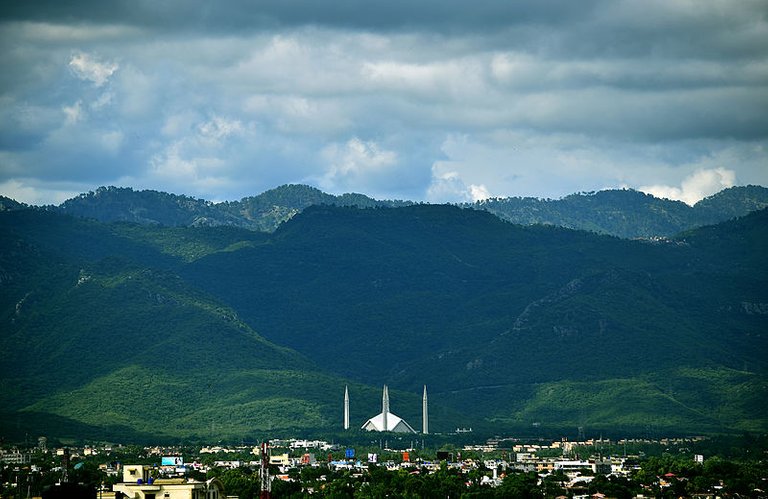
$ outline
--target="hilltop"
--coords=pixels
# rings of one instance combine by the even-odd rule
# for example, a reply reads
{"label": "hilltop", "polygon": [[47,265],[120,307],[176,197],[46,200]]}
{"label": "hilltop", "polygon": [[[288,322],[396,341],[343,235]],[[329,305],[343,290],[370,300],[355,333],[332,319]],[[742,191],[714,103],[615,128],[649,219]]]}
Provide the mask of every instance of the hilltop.
{"label": "hilltop", "polygon": [[269,232],[273,231],[281,224],[309,206],[321,205],[353,206],[362,208],[403,206],[412,203],[400,201],[378,201],[361,194],[344,194],[336,197],[306,185],[284,185],[255,196],[247,197],[237,201],[216,203],[184,196],[149,190],[137,191],[130,188],[104,187],[68,200],[52,210],[104,222],[125,221],[144,225],[183,226],[231,226]]}
{"label": "hilltop", "polygon": [[[490,199],[460,206],[466,208],[487,211],[507,221],[523,225],[553,225],[628,238],[670,237],[685,230],[725,221],[768,206],[768,189],[760,186],[730,187],[702,200],[693,206],[628,189],[573,194],[557,200],[513,197]],[[330,195],[307,185],[284,185],[257,195],[234,201],[216,203],[191,197],[149,190],[137,191],[130,188],[102,187],[45,209],[104,222],[124,221],[141,224],[174,227],[209,226],[230,226],[271,233],[282,224],[310,206],[342,206],[362,208],[388,208],[414,205],[411,201],[376,200],[362,194]],[[5,198],[0,200],[0,210],[26,208],[23,204]]]}
{"label": "hilltop", "polygon": [[498,198],[481,201],[467,206],[488,211],[507,221],[523,225],[544,224],[591,231],[626,238],[670,237],[680,232],[696,227],[718,223],[768,207],[768,188],[750,185],[725,189],[690,206],[680,201],[672,201],[629,189],[601,191],[569,195],[561,199],[511,198]]}

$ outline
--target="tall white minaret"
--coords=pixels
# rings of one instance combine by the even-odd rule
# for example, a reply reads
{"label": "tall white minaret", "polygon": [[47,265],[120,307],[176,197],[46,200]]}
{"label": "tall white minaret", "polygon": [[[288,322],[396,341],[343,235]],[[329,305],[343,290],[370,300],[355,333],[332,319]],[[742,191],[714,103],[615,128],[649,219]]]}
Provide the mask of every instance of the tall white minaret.
{"label": "tall white minaret", "polygon": [[382,431],[388,431],[388,427],[387,416],[389,412],[389,401],[388,390],[387,385],[384,385],[383,392],[382,406],[383,420],[383,426]]}
{"label": "tall white minaret", "polygon": [[429,434],[428,427],[428,405],[427,390],[426,385],[424,385],[422,405],[423,416],[422,427],[422,434]]}
{"label": "tall white minaret", "polygon": [[349,399],[348,386],[345,386],[344,405],[344,429],[347,430],[349,429]]}

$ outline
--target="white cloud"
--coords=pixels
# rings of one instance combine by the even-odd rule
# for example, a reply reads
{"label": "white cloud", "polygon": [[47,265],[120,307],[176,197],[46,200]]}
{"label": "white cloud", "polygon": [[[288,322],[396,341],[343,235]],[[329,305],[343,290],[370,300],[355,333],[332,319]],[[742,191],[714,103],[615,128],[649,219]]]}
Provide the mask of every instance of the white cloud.
{"label": "white cloud", "polygon": [[362,72],[365,77],[379,86],[393,90],[403,89],[421,92],[434,92],[444,85],[448,84],[459,75],[456,67],[445,63],[418,64],[390,61],[382,62],[367,62],[363,65]]}
{"label": "white cloud", "polygon": [[161,146],[161,150],[150,156],[147,177],[130,179],[135,182],[148,185],[152,189],[152,182],[173,186],[172,191],[179,192],[178,186],[187,186],[187,193],[212,197],[233,188],[234,184],[243,179],[234,177],[241,161],[238,155],[240,143],[249,137],[249,128],[239,120],[220,116],[196,122],[194,114],[183,114],[169,116],[162,128],[163,135],[176,138]]}
{"label": "white cloud", "polygon": [[375,178],[397,164],[398,157],[396,152],[382,149],[375,141],[364,141],[354,136],[343,145],[333,144],[327,147],[322,151],[322,155],[328,165],[326,172],[319,181],[322,187],[335,192],[339,189],[349,188],[356,189],[367,187],[371,187]]}
{"label": "white cloud", "polygon": [[435,163],[432,167],[432,179],[427,191],[426,196],[428,201],[437,203],[472,202],[483,200],[492,197],[486,186],[481,184],[472,184],[468,185],[463,181],[459,172],[450,170],[450,165],[446,163]]}
{"label": "white cloud", "polygon": [[66,43],[96,41],[103,41],[107,39],[118,39],[140,34],[138,28],[116,25],[106,25],[84,24],[73,25],[60,23],[20,22],[11,24],[11,28],[19,38],[52,43]]}
{"label": "white cloud", "polygon": [[82,101],[78,100],[77,102],[70,106],[63,106],[62,109],[65,115],[65,125],[73,125],[77,123],[82,120],[84,116],[83,111],[82,105]]}
{"label": "white cloud", "polygon": [[114,98],[114,94],[111,92],[105,92],[93,101],[90,105],[91,109],[97,111],[102,109],[110,105]]}
{"label": "white cloud", "polygon": [[[529,86],[540,84],[543,76],[543,68],[539,61],[530,54],[516,52],[496,53],[490,63],[490,71],[492,75],[499,84],[519,86]],[[549,65],[551,68],[554,64]]]}
{"label": "white cloud", "polygon": [[464,202],[468,201],[466,185],[461,180],[457,172],[449,171],[440,171],[439,165],[434,165],[433,170],[432,180],[427,190],[426,197],[427,201],[434,203],[453,202]]}
{"label": "white cloud", "polygon": [[206,147],[221,147],[228,138],[243,135],[245,131],[243,124],[239,120],[233,119],[229,119],[216,116],[209,120],[199,124],[197,128],[198,136],[197,138],[200,144]]}
{"label": "white cloud", "polygon": [[82,80],[92,82],[96,87],[100,87],[107,83],[109,79],[119,68],[118,63],[108,62],[101,62],[91,55],[83,52],[72,55],[69,62],[69,66],[74,74]]}
{"label": "white cloud", "polygon": [[5,196],[30,205],[34,205],[59,204],[87,190],[84,186],[74,187],[70,185],[65,186],[60,184],[38,185],[39,183],[33,179],[29,181],[27,180],[13,178],[0,183],[0,193]]}
{"label": "white cloud", "polygon": [[150,163],[153,175],[159,177],[177,181],[183,179],[187,179],[194,182],[198,178],[197,166],[194,160],[185,159],[183,156],[183,141],[176,141],[164,149],[162,153],[158,153],[151,158]]}
{"label": "white cloud", "polygon": [[692,205],[704,198],[716,193],[725,188],[734,186],[736,182],[736,173],[732,170],[722,168],[718,168],[705,170],[697,170],[683,180],[680,187],[665,185],[660,185],[640,186],[639,190],[658,197],[663,198],[682,201],[687,204]]}
{"label": "white cloud", "polygon": [[347,115],[348,110],[344,109],[344,105],[340,103],[341,99],[334,97],[314,97],[288,94],[288,95],[260,94],[250,96],[245,100],[244,109],[252,117],[261,122],[274,127],[281,132],[288,134],[296,133],[313,135],[322,134],[339,133],[353,126],[353,122]]}
{"label": "white cloud", "polygon": [[484,200],[493,197],[485,185],[479,184],[481,185],[471,184],[469,187],[471,198],[473,202]]}

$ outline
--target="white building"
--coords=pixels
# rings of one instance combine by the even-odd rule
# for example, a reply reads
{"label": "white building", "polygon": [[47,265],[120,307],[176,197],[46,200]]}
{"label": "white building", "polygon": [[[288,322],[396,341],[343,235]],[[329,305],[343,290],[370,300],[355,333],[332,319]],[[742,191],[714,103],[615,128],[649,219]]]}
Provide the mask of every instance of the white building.
{"label": "white building", "polygon": [[389,403],[388,388],[384,384],[382,403],[382,412],[366,421],[361,428],[368,431],[385,431],[401,433],[416,433],[416,431],[404,420],[389,411]]}

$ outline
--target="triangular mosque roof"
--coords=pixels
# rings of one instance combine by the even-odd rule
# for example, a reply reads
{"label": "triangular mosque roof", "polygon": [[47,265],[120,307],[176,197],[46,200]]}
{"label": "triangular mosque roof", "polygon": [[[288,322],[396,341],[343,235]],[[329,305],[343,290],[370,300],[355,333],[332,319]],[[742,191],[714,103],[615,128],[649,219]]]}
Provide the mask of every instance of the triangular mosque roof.
{"label": "triangular mosque roof", "polygon": [[416,433],[415,431],[406,421],[390,412],[387,412],[387,429],[383,428],[384,424],[384,413],[382,412],[366,421],[363,425],[361,429],[372,431],[386,431],[404,433]]}

